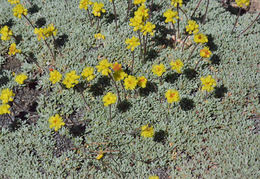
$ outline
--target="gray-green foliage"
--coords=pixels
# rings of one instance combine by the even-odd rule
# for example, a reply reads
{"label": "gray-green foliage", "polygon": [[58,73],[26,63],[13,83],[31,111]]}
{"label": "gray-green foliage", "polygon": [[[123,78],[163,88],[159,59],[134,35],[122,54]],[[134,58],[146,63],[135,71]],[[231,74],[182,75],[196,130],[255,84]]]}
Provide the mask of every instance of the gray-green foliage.
{"label": "gray-green foliage", "polygon": [[[260,26],[257,22],[245,35],[238,39],[233,35],[229,35],[236,17],[223,9],[217,1],[210,1],[206,25],[199,24],[201,32],[211,36],[215,45],[213,54],[219,57],[221,64],[202,67],[201,63],[198,76],[192,80],[188,80],[183,74],[173,83],[164,82],[161,86],[151,71],[151,66],[156,63],[164,63],[168,68],[170,60],[178,58],[184,59],[185,68],[192,68],[199,59],[198,51],[190,61],[185,61],[189,54],[189,50],[183,53],[178,49],[156,45],[156,37],[161,35],[157,29],[155,36],[149,43],[149,48],[159,53],[156,59],[150,59],[144,64],[136,57],[135,68],[138,76],[143,75],[158,86],[158,92],[153,92],[146,96],[136,96],[133,91],[129,100],[131,107],[127,112],[121,113],[112,105],[113,119],[109,121],[108,108],[103,107],[102,96],[95,96],[87,89],[82,92],[91,108],[91,112],[87,110],[84,102],[79,92],[74,89],[64,89],[59,84],[53,85],[49,82],[48,65],[51,61],[51,56],[43,41],[38,41],[32,29],[24,18],[18,19],[12,16],[12,6],[4,0],[0,2],[0,24],[12,19],[15,23],[12,27],[13,33],[22,35],[23,40],[18,46],[25,53],[32,52],[44,73],[36,76],[39,89],[44,89],[44,93],[38,98],[37,112],[39,117],[36,125],[22,124],[15,132],[3,128],[0,137],[0,178],[65,178],[147,178],[152,175],[167,176],[174,178],[256,178],[260,177],[259,168],[259,135],[252,133],[253,124],[250,118],[258,112],[259,106],[259,40],[257,40]],[[101,33],[106,36],[103,47],[94,48],[98,45],[94,38],[94,33],[97,33],[96,27],[90,25],[86,12],[78,8],[79,1],[33,0],[40,8],[39,12],[28,16],[33,22],[42,17],[46,18],[47,24],[52,23],[58,28],[58,35],[68,34],[68,41],[64,47],[60,48],[61,54],[57,54],[55,69],[64,73],[75,69],[79,75],[84,67],[98,65],[98,57],[108,58],[111,62],[118,61],[126,67],[131,63],[131,56],[130,51],[126,49],[125,40],[134,34],[128,22],[124,22],[127,5],[125,1],[115,0],[119,17],[119,28],[116,33],[114,22],[109,22],[108,14],[113,13],[111,2],[102,0],[108,13],[101,20]],[[200,89],[200,77],[210,74],[217,79],[218,88],[222,85],[228,90],[222,98],[217,98],[211,93],[205,101],[205,94]],[[182,110],[179,104],[171,105],[169,112],[167,103],[164,97],[166,90],[171,88],[178,89],[182,98],[194,100],[194,109],[186,111]],[[161,130],[166,132],[167,136],[164,142],[155,142],[152,138],[140,138],[140,126],[152,123],[157,133]],[[58,137],[49,127],[48,118],[57,113],[62,115],[68,126],[60,129]],[[158,11],[154,11],[151,21],[157,25],[166,26],[162,19],[162,14],[171,2],[155,0],[158,5]],[[23,55],[16,55],[22,63],[21,71],[26,72],[32,78],[37,67],[34,63],[28,63]],[[236,35],[248,26],[255,16],[247,13],[240,17]],[[85,133],[81,136],[76,137],[72,135],[70,129],[73,122],[77,124],[82,123],[86,126]],[[13,82],[12,71],[1,70],[0,78],[7,76],[10,81],[1,88],[18,86]],[[196,1],[190,1],[182,8],[190,15],[196,5]],[[101,161],[95,159],[99,150],[109,151]],[[70,145],[61,147],[57,142],[71,140]],[[182,19],[180,29],[186,28],[185,18],[182,14]],[[116,92],[113,86],[107,86],[106,91]],[[96,73],[98,77],[89,84],[96,83],[101,74]],[[4,64],[5,58],[0,55],[0,63]],[[7,46],[8,42],[1,42],[1,48]],[[197,10],[204,12],[204,5]],[[22,1],[28,7],[28,1]]]}

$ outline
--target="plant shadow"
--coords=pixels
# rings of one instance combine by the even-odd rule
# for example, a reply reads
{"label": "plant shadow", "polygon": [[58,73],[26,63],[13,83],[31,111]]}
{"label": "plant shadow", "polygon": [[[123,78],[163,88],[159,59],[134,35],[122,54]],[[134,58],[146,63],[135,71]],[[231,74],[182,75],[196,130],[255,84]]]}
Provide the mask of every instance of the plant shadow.
{"label": "plant shadow", "polygon": [[183,73],[187,79],[192,80],[195,78],[196,78],[196,77],[198,74],[198,72],[193,69],[189,68],[188,68],[184,70]]}
{"label": "plant shadow", "polygon": [[171,74],[167,74],[165,78],[165,81],[169,83],[173,84],[177,81],[180,76],[181,75],[177,73],[173,73]]}
{"label": "plant shadow", "polygon": [[229,92],[228,91],[228,89],[223,85],[219,86],[221,87],[215,87],[214,92],[214,97],[216,98],[220,98],[224,97],[225,93]]}
{"label": "plant shadow", "polygon": [[100,96],[104,94],[105,90],[105,88],[111,85],[110,82],[110,78],[109,78],[105,76],[101,76],[103,77],[100,77],[96,83],[91,86],[89,91],[91,92],[93,96]]}
{"label": "plant shadow", "polygon": [[148,81],[146,85],[146,88],[140,88],[139,91],[140,96],[144,97],[149,96],[150,93],[156,93],[158,91],[158,87],[156,83],[152,82],[150,82]]}
{"label": "plant shadow", "polygon": [[182,98],[179,103],[181,108],[183,111],[187,111],[192,110],[195,106],[194,101],[192,99],[186,98]]}
{"label": "plant shadow", "polygon": [[129,101],[125,100],[122,100],[124,101],[120,101],[122,102],[117,105],[117,110],[118,108],[119,112],[123,113],[129,110],[132,106],[132,105]]}

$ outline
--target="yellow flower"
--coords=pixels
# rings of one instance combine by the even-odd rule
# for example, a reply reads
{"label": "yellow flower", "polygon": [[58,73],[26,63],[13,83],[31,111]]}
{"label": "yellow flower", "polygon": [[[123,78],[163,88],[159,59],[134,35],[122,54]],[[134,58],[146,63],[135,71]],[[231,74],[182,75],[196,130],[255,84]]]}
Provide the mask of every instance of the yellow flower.
{"label": "yellow flower", "polygon": [[109,68],[113,65],[110,63],[109,63],[107,59],[104,59],[98,63],[100,64],[95,67],[99,70],[97,71],[102,73],[102,75],[106,76],[110,75],[108,74],[112,72],[111,71]]}
{"label": "yellow flower", "polygon": [[17,4],[13,9],[13,12],[14,16],[19,17],[17,18],[21,18],[21,14],[22,15],[26,16],[27,14],[27,9],[22,6],[21,4]]}
{"label": "yellow flower", "polygon": [[9,102],[9,101],[13,101],[13,97],[16,95],[12,92],[13,91],[8,88],[7,88],[5,89],[4,89],[1,91],[0,100],[2,100],[2,103],[5,104]]}
{"label": "yellow flower", "polygon": [[103,39],[104,41],[105,37],[105,36],[100,33],[96,33],[98,34],[94,34],[94,38],[98,40]]}
{"label": "yellow flower", "polygon": [[199,25],[195,22],[197,21],[191,20],[190,21],[189,19],[188,24],[186,27],[186,32],[188,32],[189,34],[193,34],[191,33],[197,34],[199,31]]}
{"label": "yellow flower", "polygon": [[163,73],[166,72],[165,67],[163,64],[158,64],[160,65],[153,65],[152,70],[153,73],[158,76],[162,76]]}
{"label": "yellow flower", "polygon": [[112,69],[116,72],[122,70],[122,65],[117,62],[116,62],[112,65]]}
{"label": "yellow flower", "polygon": [[9,0],[7,1],[11,4],[17,4],[21,2],[18,0]]}
{"label": "yellow flower", "polygon": [[88,67],[84,68],[81,74],[82,77],[87,79],[87,81],[90,81],[94,79],[95,77],[94,72],[94,68],[92,67]]}
{"label": "yellow flower", "polygon": [[29,77],[25,74],[24,73],[20,74],[15,77],[15,81],[19,84],[24,84],[24,80],[25,80]]}
{"label": "yellow flower", "polygon": [[159,177],[157,176],[149,176],[149,178],[147,179],[159,179]]}
{"label": "yellow flower", "polygon": [[104,106],[108,106],[112,104],[116,103],[117,97],[114,93],[108,92],[103,98]]}
{"label": "yellow flower", "polygon": [[142,126],[141,129],[141,136],[145,137],[145,138],[149,137],[153,137],[154,135],[154,130],[153,126],[151,126],[147,124],[147,125]]}
{"label": "yellow flower", "polygon": [[103,10],[104,4],[103,3],[99,3],[95,2],[93,5],[93,11],[92,12],[94,16],[96,16],[100,17],[101,16],[101,12],[104,13],[107,11],[104,9]]}
{"label": "yellow flower", "polygon": [[9,48],[9,52],[8,53],[11,57],[11,55],[15,55],[17,53],[21,53],[21,50],[20,49],[16,49],[16,44],[14,43],[12,43]]}
{"label": "yellow flower", "polygon": [[101,160],[99,159],[103,158],[104,154],[101,150],[96,158],[97,160]]}
{"label": "yellow flower", "polygon": [[144,24],[142,17],[143,16],[134,16],[134,18],[130,18],[130,24],[129,25],[134,27],[134,29],[132,30],[136,31],[141,30],[143,28]]}
{"label": "yellow flower", "polygon": [[10,105],[6,104],[2,104],[1,106],[0,104],[0,115],[6,114],[10,114],[9,107],[10,109]]}
{"label": "yellow flower", "polygon": [[123,78],[127,77],[127,75],[122,69],[120,70],[119,70],[113,73],[113,78],[116,80],[114,81],[119,81],[125,79]]}
{"label": "yellow flower", "polygon": [[79,6],[80,9],[83,9],[88,10],[88,7],[94,3],[89,0],[81,0]]}
{"label": "yellow flower", "polygon": [[147,1],[145,0],[134,0],[134,2],[132,2],[136,5],[143,4]]}
{"label": "yellow flower", "polygon": [[134,90],[138,82],[138,79],[137,81],[136,77],[129,75],[126,79],[125,77],[124,83],[125,89],[126,89],[129,90],[127,89]]}
{"label": "yellow flower", "polygon": [[163,16],[167,18],[166,19],[165,22],[168,23],[168,22],[172,22],[173,24],[177,22],[176,21],[175,19],[179,19],[178,12],[177,11],[173,11],[170,9],[169,9],[165,12],[164,12]]}
{"label": "yellow flower", "polygon": [[175,60],[177,61],[171,61],[170,64],[172,68],[172,70],[176,70],[178,74],[179,73],[183,73],[182,72],[181,70],[184,65],[182,61],[179,59]]}
{"label": "yellow flower", "polygon": [[246,6],[246,7],[250,5],[250,0],[235,0],[236,4],[240,7]]}
{"label": "yellow flower", "polygon": [[147,83],[147,79],[143,76],[139,77],[138,77],[137,81],[138,79],[138,81],[137,85],[141,87],[141,88],[145,88]]}
{"label": "yellow flower", "polygon": [[35,27],[34,32],[37,36],[37,38],[40,42],[41,39],[45,39],[44,32],[46,31],[42,28],[36,28]]}
{"label": "yellow flower", "polygon": [[72,70],[72,71],[66,74],[64,79],[62,83],[67,86],[66,87],[66,88],[70,88],[75,86],[75,85],[79,83],[78,80],[78,79],[81,77],[77,75],[75,70]]}
{"label": "yellow flower", "polygon": [[204,58],[209,58],[210,57],[212,53],[209,49],[209,47],[204,47],[204,48],[200,50],[200,56]]}
{"label": "yellow flower", "polygon": [[177,90],[169,89],[165,94],[166,99],[167,97],[167,102],[170,103],[181,101],[180,100],[179,92]]}
{"label": "yellow flower", "polygon": [[13,34],[11,28],[10,30],[8,26],[3,26],[5,27],[1,28],[0,32],[1,36],[1,40],[6,41],[6,40],[10,40],[10,39]]}
{"label": "yellow flower", "polygon": [[50,75],[49,80],[50,80],[52,84],[54,84],[60,81],[62,77],[61,73],[59,71],[55,70],[54,70],[50,72]]}
{"label": "yellow flower", "polygon": [[133,36],[130,40],[130,38],[126,39],[125,43],[128,45],[127,48],[127,49],[131,49],[131,51],[134,51],[135,48],[140,45],[140,41],[137,37]]}
{"label": "yellow flower", "polygon": [[43,29],[43,34],[44,32],[45,37],[47,37],[47,38],[53,35],[54,36],[56,36],[57,32],[57,30],[54,26],[53,24],[49,24],[48,27]]}
{"label": "yellow flower", "polygon": [[62,116],[61,118],[59,114],[55,114],[55,116],[51,116],[49,119],[49,124],[50,122],[49,128],[54,128],[55,131],[58,131],[61,127],[65,125],[65,123],[63,121]]}
{"label": "yellow flower", "polygon": [[141,18],[143,22],[147,20],[149,17],[149,12],[148,14],[149,10],[144,4],[140,6],[137,10],[137,11],[134,12],[135,17],[137,17]]}
{"label": "yellow flower", "polygon": [[172,0],[171,2],[171,6],[172,5],[176,7],[177,7],[178,4],[180,8],[181,7],[183,2],[183,0]]}
{"label": "yellow flower", "polygon": [[200,79],[202,83],[203,87],[202,85],[202,90],[204,90],[209,91],[207,92],[213,91],[213,90],[216,85],[216,80],[214,78],[213,79],[211,75],[209,75],[205,77],[201,77]]}
{"label": "yellow flower", "polygon": [[141,30],[142,33],[143,31],[143,35],[145,35],[146,37],[147,33],[150,33],[151,36],[155,35],[154,34],[155,25],[150,22],[147,22],[143,27]]}
{"label": "yellow flower", "polygon": [[201,44],[206,43],[208,42],[208,40],[207,36],[201,33],[196,33],[198,34],[195,34],[194,38],[194,42],[199,43],[203,43]]}

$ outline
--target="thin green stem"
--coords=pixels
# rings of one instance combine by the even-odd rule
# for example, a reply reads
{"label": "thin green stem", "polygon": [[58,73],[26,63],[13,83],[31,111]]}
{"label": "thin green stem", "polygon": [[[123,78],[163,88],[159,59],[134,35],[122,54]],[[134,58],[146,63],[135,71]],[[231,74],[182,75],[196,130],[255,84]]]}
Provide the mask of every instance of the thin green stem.
{"label": "thin green stem", "polygon": [[[180,20],[178,17],[177,22],[177,28],[176,41],[180,38],[180,32],[179,28],[180,24]],[[179,16],[179,4],[177,4],[177,16]]]}
{"label": "thin green stem", "polygon": [[112,112],[111,105],[109,105],[109,112],[110,122],[112,119]]}
{"label": "thin green stem", "polygon": [[134,51],[132,51],[132,62],[131,71],[133,75],[134,65]]}
{"label": "thin green stem", "polygon": [[188,21],[188,17],[184,10],[180,7],[179,6],[179,10],[185,15],[186,19],[186,21]]}
{"label": "thin green stem", "polygon": [[188,33],[183,41],[182,47],[181,49],[183,52],[185,44],[189,36],[189,35]]}
{"label": "thin green stem", "polygon": [[35,27],[31,22],[27,16],[22,14],[22,15],[29,23],[34,30]]}
{"label": "thin green stem", "polygon": [[78,86],[76,86],[78,90],[81,95],[84,102],[88,111],[91,109],[89,105],[87,103],[83,93],[81,90],[81,88],[80,90]]}
{"label": "thin green stem", "polygon": [[196,49],[198,47],[199,43],[197,43],[192,50],[188,58],[188,62],[189,61],[193,53]]}
{"label": "thin green stem", "polygon": [[192,14],[191,17],[192,18],[200,5],[200,3],[203,1],[201,0],[200,0],[197,5]]}
{"label": "thin green stem", "polygon": [[260,16],[260,11],[257,16],[254,20],[242,33],[237,36],[238,39],[243,33],[245,33],[251,26],[252,28],[252,26],[257,20]]}
{"label": "thin green stem", "polygon": [[200,58],[200,59],[197,63],[194,69],[195,71],[197,69],[198,65],[202,60],[204,58]]}
{"label": "thin green stem", "polygon": [[239,9],[236,20],[232,29],[231,34],[233,33],[236,26],[238,22],[239,17],[241,13],[241,8],[239,8]]}
{"label": "thin green stem", "polygon": [[109,76],[112,80],[115,86],[118,96],[119,103],[121,103],[120,93],[117,85],[116,82],[111,74],[112,73],[108,73]]}
{"label": "thin green stem", "polygon": [[202,24],[205,24],[205,22],[208,10],[209,2],[209,0],[207,0],[207,3],[205,13],[203,16]]}
{"label": "thin green stem", "polygon": [[115,5],[114,0],[112,0],[113,8],[115,18],[116,30],[116,32],[118,28],[117,21],[117,14]]}

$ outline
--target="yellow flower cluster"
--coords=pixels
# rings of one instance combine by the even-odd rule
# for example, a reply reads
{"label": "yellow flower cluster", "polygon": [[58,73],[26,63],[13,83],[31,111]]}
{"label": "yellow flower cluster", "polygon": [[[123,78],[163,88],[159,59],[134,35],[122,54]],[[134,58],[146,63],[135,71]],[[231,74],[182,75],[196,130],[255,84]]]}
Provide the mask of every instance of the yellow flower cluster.
{"label": "yellow flower cluster", "polygon": [[173,89],[169,89],[165,94],[165,96],[167,99],[167,101],[168,103],[179,102],[180,100],[179,92],[178,91]]}
{"label": "yellow flower cluster", "polygon": [[97,71],[102,73],[102,75],[107,76],[111,73],[110,67],[113,65],[107,61],[109,60],[106,59],[104,59],[98,63],[100,64],[95,67],[99,70]]}
{"label": "yellow flower cluster", "polygon": [[191,20],[190,21],[189,19],[188,24],[186,27],[186,32],[188,32],[189,34],[193,34],[191,33],[197,34],[199,31],[199,25],[195,22],[197,21]]}
{"label": "yellow flower cluster", "polygon": [[144,24],[144,22],[148,19],[149,15],[148,11],[149,13],[149,10],[144,6],[146,5],[144,5],[140,6],[137,10],[137,11],[134,12],[134,18],[132,18],[130,19],[130,23],[129,25],[134,27],[134,29],[132,30],[136,31],[141,30],[143,28]]}
{"label": "yellow flower cluster", "polygon": [[184,65],[182,61],[179,59],[175,60],[177,61],[171,61],[170,64],[172,68],[172,70],[176,70],[177,73],[182,73],[182,71],[181,70]]}
{"label": "yellow flower cluster", "polygon": [[141,136],[142,136],[146,138],[155,136],[154,135],[154,130],[153,126],[151,126],[147,124],[147,125],[142,126],[141,129]]}
{"label": "yellow flower cluster", "polygon": [[94,68],[92,67],[88,67],[84,68],[81,74],[82,77],[87,79],[87,81],[90,81],[94,79],[95,77],[94,72]]}
{"label": "yellow flower cluster", "polygon": [[134,3],[136,5],[142,4],[142,5],[147,1],[145,0],[134,0],[133,4]]}
{"label": "yellow flower cluster", "polygon": [[205,77],[201,77],[200,79],[202,83],[203,87],[202,85],[202,90],[205,90],[209,92],[213,91],[213,90],[216,85],[216,80],[214,78],[213,79],[211,75],[209,75]]}
{"label": "yellow flower cluster", "polygon": [[80,9],[83,9],[88,10],[88,7],[92,5],[94,3],[92,1],[88,0],[81,0],[79,6]]}
{"label": "yellow flower cluster", "polygon": [[157,176],[149,176],[149,178],[147,179],[159,179],[159,177]]}
{"label": "yellow flower cluster", "polygon": [[163,73],[166,72],[165,66],[162,64],[158,64],[160,65],[153,65],[152,68],[152,72],[156,75],[160,77],[160,75],[161,77]]}
{"label": "yellow flower cluster", "polygon": [[50,24],[46,27],[48,28],[36,28],[35,27],[34,32],[37,36],[37,38],[40,42],[41,39],[43,39],[47,38],[53,35],[54,36],[56,36],[57,32],[57,30],[54,26],[53,24]]}
{"label": "yellow flower cluster", "polygon": [[20,74],[15,77],[15,81],[19,84],[22,85],[20,84],[24,84],[24,80],[25,80],[29,77],[25,74],[24,73]]}
{"label": "yellow flower cluster", "polygon": [[10,105],[6,104],[10,101],[13,101],[13,97],[16,95],[8,88],[2,90],[0,95],[0,99],[2,102],[2,104],[0,106],[0,115],[6,114],[10,114],[9,107],[10,109]]}
{"label": "yellow flower cluster", "polygon": [[180,8],[181,7],[183,3],[183,0],[171,0],[171,5],[175,6],[176,8],[177,6],[178,4]]}
{"label": "yellow flower cluster", "polygon": [[168,10],[164,12],[163,16],[166,17],[166,18],[165,22],[168,23],[168,22],[172,22],[173,24],[177,22],[176,21],[175,19],[179,19],[178,12],[177,11],[173,11],[170,9],[168,9]]}
{"label": "yellow flower cluster", "polygon": [[203,58],[209,58],[210,57],[212,53],[209,49],[209,47],[204,47],[204,48],[200,50],[200,56]]}
{"label": "yellow flower cluster", "polygon": [[127,73],[126,73],[121,69],[119,70],[118,70],[113,73],[113,77],[115,81],[120,81],[127,77]]}
{"label": "yellow flower cluster", "polygon": [[140,76],[142,77],[138,77],[137,81],[138,79],[137,85],[141,87],[142,88],[146,88],[147,80],[144,76]]}
{"label": "yellow flower cluster", "polygon": [[116,103],[117,97],[114,93],[108,92],[103,98],[104,106],[108,106],[112,104]]}
{"label": "yellow flower cluster", "polygon": [[124,83],[125,89],[130,90],[128,89],[133,90],[134,90],[138,83],[138,80],[136,79],[137,78],[131,75],[129,75],[126,79],[125,77]]}
{"label": "yellow flower cluster", "polygon": [[0,29],[1,39],[1,40],[6,41],[6,40],[10,40],[10,39],[13,34],[11,28],[10,30],[8,26],[4,26],[4,27]]}
{"label": "yellow flower cluster", "polygon": [[194,38],[194,42],[204,44],[202,43],[207,43],[208,41],[208,40],[207,36],[201,33],[196,33],[198,34],[195,34]]}
{"label": "yellow flower cluster", "polygon": [[0,104],[0,115],[6,114],[10,114],[9,107],[10,109],[10,105],[6,104],[2,104],[1,106]]}
{"label": "yellow flower cluster", "polygon": [[18,0],[9,0],[7,1],[11,4],[17,4],[21,2]]}
{"label": "yellow flower cluster", "polygon": [[62,82],[66,87],[67,88],[71,88],[75,86],[75,85],[79,83],[78,79],[81,77],[77,75],[75,70],[72,70],[72,71],[66,74],[64,80]]}
{"label": "yellow flower cluster", "polygon": [[13,91],[8,88],[7,88],[5,89],[4,89],[1,91],[0,100],[2,100],[2,103],[5,104],[9,102],[9,101],[13,101],[13,97],[16,95],[12,92]]}
{"label": "yellow flower cluster", "polygon": [[152,37],[154,34],[155,25],[150,22],[147,22],[143,27],[141,30],[142,33],[143,31],[143,35],[145,35],[146,36],[148,32]]}
{"label": "yellow flower cluster", "polygon": [[22,6],[24,5],[18,4],[13,8],[13,13],[15,17],[21,18],[22,15],[26,16],[27,14],[27,9]]}
{"label": "yellow flower cluster", "polygon": [[21,50],[16,48],[16,44],[14,43],[12,43],[9,48],[9,50],[8,54],[11,56],[16,54],[17,53],[21,53]]}
{"label": "yellow flower cluster", "polygon": [[59,114],[55,114],[55,116],[51,116],[48,121],[49,121],[50,125],[49,124],[49,128],[54,128],[55,131],[58,131],[61,127],[65,125],[65,123],[63,121],[62,116],[61,118]]}
{"label": "yellow flower cluster", "polygon": [[134,36],[130,39],[131,38],[126,39],[125,43],[128,45],[127,48],[127,49],[131,49],[131,51],[134,51],[135,48],[140,45],[140,41],[139,38],[138,38]]}
{"label": "yellow flower cluster", "polygon": [[93,14],[95,16],[100,17],[101,16],[101,12],[104,13],[107,11],[104,9],[103,10],[104,4],[103,3],[99,3],[95,2],[93,5],[92,15]]}
{"label": "yellow flower cluster", "polygon": [[62,77],[61,73],[59,71],[55,70],[54,70],[50,72],[50,75],[49,80],[50,80],[52,84],[54,84],[60,81]]}
{"label": "yellow flower cluster", "polygon": [[103,39],[104,41],[105,37],[103,34],[99,33],[95,34],[94,33],[94,38],[98,40]]}
{"label": "yellow flower cluster", "polygon": [[240,7],[246,6],[246,7],[250,5],[250,0],[235,0],[236,4]]}

